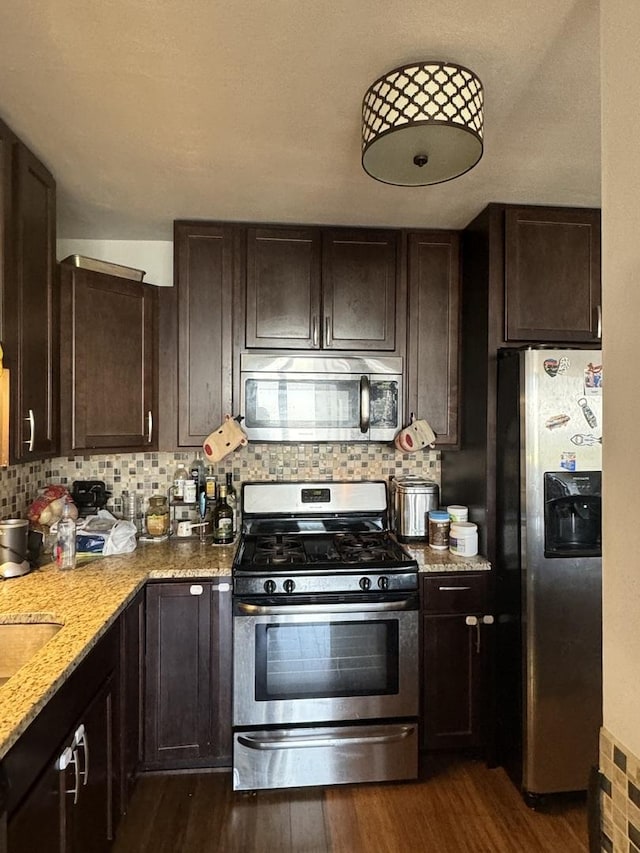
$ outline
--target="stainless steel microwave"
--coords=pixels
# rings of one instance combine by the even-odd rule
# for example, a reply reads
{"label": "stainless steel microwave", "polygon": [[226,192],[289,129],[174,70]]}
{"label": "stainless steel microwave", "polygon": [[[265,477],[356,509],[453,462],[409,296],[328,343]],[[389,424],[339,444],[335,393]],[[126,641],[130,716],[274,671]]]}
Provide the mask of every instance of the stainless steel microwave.
{"label": "stainless steel microwave", "polygon": [[241,354],[241,407],[244,418],[243,427],[250,440],[299,442],[308,441],[392,441],[402,425],[403,390],[402,361],[400,357],[367,357],[297,356],[254,354]]}

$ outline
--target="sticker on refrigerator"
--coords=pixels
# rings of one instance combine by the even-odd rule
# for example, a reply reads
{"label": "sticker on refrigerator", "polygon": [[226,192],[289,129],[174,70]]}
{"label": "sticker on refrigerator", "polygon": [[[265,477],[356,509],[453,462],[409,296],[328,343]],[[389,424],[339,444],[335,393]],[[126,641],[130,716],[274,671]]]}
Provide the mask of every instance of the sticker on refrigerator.
{"label": "sticker on refrigerator", "polygon": [[571,437],[571,441],[577,446],[594,446],[598,444],[602,444],[602,437],[597,437],[592,434],[581,434],[577,433]]}
{"label": "sticker on refrigerator", "polygon": [[582,410],[583,414],[588,425],[592,429],[597,428],[597,419],[593,411],[590,407],[586,398],[587,397],[583,397],[578,399],[578,404]]}
{"label": "sticker on refrigerator", "polygon": [[554,377],[558,374],[562,374],[566,372],[570,365],[569,357],[563,356],[559,360],[554,358],[546,358],[543,363],[544,370],[550,377]]}
{"label": "sticker on refrigerator", "polygon": [[553,416],[549,418],[545,421],[545,425],[547,429],[552,430],[559,428],[567,424],[571,419],[568,415],[563,413]]}
{"label": "sticker on refrigerator", "polygon": [[584,391],[585,395],[602,395],[603,376],[602,364],[595,365],[590,362],[584,370]]}
{"label": "sticker on refrigerator", "polygon": [[564,470],[571,471],[576,471],[576,453],[572,451],[566,451],[561,453],[560,462],[560,468]]}

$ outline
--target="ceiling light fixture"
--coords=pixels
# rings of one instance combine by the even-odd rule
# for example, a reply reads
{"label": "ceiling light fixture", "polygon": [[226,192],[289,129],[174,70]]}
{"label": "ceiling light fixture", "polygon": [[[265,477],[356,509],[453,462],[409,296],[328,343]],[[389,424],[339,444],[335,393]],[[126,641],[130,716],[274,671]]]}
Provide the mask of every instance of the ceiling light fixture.
{"label": "ceiling light fixture", "polygon": [[468,68],[448,62],[430,61],[402,66],[386,73],[370,86],[363,99],[362,124],[362,166],[370,176],[384,183],[405,186],[422,186],[444,182],[464,174],[478,164],[483,152],[483,88],[480,79]]}

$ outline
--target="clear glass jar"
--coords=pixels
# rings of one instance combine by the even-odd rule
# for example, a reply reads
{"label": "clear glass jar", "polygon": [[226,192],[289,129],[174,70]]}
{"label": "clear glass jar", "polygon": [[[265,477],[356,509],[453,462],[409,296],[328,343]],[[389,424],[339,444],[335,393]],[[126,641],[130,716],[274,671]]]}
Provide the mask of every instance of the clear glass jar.
{"label": "clear glass jar", "polygon": [[149,498],[148,506],[145,517],[147,534],[152,537],[159,537],[167,535],[169,530],[169,510],[167,497],[163,495],[154,495]]}

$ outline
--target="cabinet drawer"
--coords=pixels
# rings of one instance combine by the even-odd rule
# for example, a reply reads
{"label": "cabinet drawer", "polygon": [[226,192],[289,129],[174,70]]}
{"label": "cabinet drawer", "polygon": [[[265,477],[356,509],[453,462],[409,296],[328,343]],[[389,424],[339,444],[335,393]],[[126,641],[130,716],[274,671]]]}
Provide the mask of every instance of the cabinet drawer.
{"label": "cabinet drawer", "polygon": [[488,577],[484,574],[472,574],[461,572],[453,575],[438,575],[430,577],[423,577],[422,596],[422,612],[441,613],[455,613],[460,612],[473,613],[486,611],[487,599]]}

